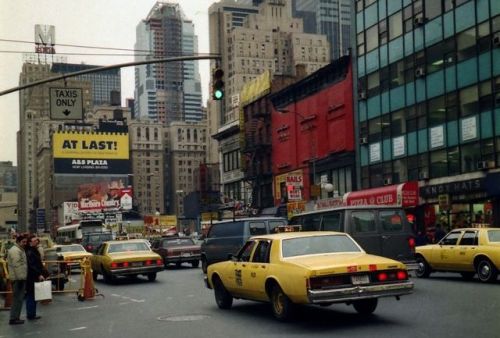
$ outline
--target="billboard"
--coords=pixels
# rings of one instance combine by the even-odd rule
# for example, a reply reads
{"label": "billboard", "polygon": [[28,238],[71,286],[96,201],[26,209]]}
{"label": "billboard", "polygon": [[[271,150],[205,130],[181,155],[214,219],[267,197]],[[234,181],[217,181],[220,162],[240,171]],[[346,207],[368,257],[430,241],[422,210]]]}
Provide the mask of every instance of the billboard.
{"label": "billboard", "polygon": [[78,207],[79,211],[84,212],[102,211],[114,209],[130,210],[132,207],[132,187],[125,187],[122,180],[113,180],[104,182],[81,184],[78,189]]}
{"label": "billboard", "polygon": [[54,164],[54,172],[57,174],[61,173],[66,174],[125,174],[130,173],[129,152],[129,142],[128,133],[92,132],[68,131],[59,131],[54,133],[52,141]]}

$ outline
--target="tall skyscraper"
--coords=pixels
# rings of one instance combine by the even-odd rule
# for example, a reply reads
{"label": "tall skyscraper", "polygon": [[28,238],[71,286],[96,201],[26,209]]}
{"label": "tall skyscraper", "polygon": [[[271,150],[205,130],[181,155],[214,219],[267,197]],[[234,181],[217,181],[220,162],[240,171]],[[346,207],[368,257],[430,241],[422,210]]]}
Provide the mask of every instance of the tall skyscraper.
{"label": "tall skyscraper", "polygon": [[[135,116],[140,117],[147,117],[168,124],[173,121],[180,121],[189,120],[194,121],[201,120],[202,113],[201,108],[201,86],[197,67],[195,62],[169,62],[136,67],[135,74]],[[161,58],[190,55],[197,51],[197,37],[194,33],[194,27],[191,21],[187,20],[178,4],[157,1],[145,19],[140,22],[136,29],[136,49],[149,54],[145,56],[137,56],[136,61],[148,60],[156,58]]]}
{"label": "tall skyscraper", "polygon": [[350,43],[351,21],[351,0],[332,0],[328,1],[306,0],[293,0],[293,16],[304,19],[304,32],[311,33],[326,34],[331,47],[330,52],[331,59],[334,60],[349,53]]}

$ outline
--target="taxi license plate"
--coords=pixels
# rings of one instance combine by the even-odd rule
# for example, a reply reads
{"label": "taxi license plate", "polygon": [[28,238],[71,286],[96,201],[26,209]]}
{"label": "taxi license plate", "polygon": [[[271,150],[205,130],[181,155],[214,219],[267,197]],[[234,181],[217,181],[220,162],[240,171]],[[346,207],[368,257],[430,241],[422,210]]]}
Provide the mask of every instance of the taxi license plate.
{"label": "taxi license plate", "polygon": [[191,253],[182,253],[182,257],[190,257],[191,255]]}
{"label": "taxi license plate", "polygon": [[353,285],[369,284],[369,276],[367,275],[354,275],[352,276],[351,277],[351,281]]}
{"label": "taxi license plate", "polygon": [[133,262],[132,261],[131,266],[135,267],[142,266],[142,262]]}

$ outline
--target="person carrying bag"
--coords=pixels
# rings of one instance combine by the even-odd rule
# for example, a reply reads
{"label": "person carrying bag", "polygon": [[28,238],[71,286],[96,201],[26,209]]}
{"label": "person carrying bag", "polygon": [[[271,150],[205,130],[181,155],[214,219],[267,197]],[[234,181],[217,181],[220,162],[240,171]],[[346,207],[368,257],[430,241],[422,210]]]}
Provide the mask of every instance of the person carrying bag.
{"label": "person carrying bag", "polygon": [[[38,284],[45,281],[44,275],[44,269],[40,254],[37,247],[39,242],[36,236],[32,235],[30,237],[28,245],[26,249],[26,253],[28,262],[28,273],[26,289],[26,304],[27,320],[37,320],[42,317],[36,315],[36,301],[42,300],[35,296],[35,283]],[[46,291],[46,286],[37,286],[37,289],[44,290]]]}
{"label": "person carrying bag", "polygon": [[[35,282],[34,285],[34,299],[36,303],[36,301],[51,300],[52,298],[52,285],[51,281],[44,281],[40,282]],[[40,316],[37,317],[40,318]]]}

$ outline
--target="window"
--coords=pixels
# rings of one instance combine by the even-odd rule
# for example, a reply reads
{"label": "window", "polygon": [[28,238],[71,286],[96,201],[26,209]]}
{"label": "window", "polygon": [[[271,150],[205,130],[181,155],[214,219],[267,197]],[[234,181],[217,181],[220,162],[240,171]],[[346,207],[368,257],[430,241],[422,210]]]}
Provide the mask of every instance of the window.
{"label": "window", "polygon": [[462,173],[472,172],[477,170],[477,162],[481,160],[481,151],[479,142],[478,143],[470,144],[461,147],[461,163]]}
{"label": "window", "polygon": [[457,93],[455,92],[451,92],[446,94],[446,109],[447,119],[448,121],[457,119],[458,117],[458,102]]}
{"label": "window", "polygon": [[445,245],[456,245],[457,243],[457,241],[460,235],[460,232],[451,232],[440,241],[440,244]]}
{"label": "window", "polygon": [[374,96],[379,94],[379,86],[380,84],[379,71],[372,73],[367,77],[367,95],[370,96]]}
{"label": "window", "polygon": [[389,17],[389,40],[392,40],[402,35],[403,31],[402,20],[402,11],[400,11],[395,14]]}
{"label": "window", "polygon": [[389,210],[385,211],[380,211],[379,214],[379,218],[382,225],[383,230],[386,231],[402,231],[403,229],[403,216],[400,211],[394,210]]}
{"label": "window", "polygon": [[267,263],[269,263],[269,255],[271,244],[271,242],[267,240],[261,240],[263,241],[259,241],[259,242],[252,258],[252,262]]}
{"label": "window", "polygon": [[335,213],[326,214],[323,216],[322,223],[322,230],[327,231],[343,231],[343,225],[341,225],[341,219],[342,213],[340,212],[333,212]]}
{"label": "window", "polygon": [[366,52],[368,52],[378,47],[378,25],[374,25],[366,31]]}
{"label": "window", "polygon": [[362,32],[357,35],[357,45],[358,55],[362,55],[365,54],[365,47],[364,32]]}
{"label": "window", "polygon": [[394,63],[389,66],[390,78],[390,87],[393,88],[397,87],[403,84],[404,84],[404,64],[403,60],[398,62]]}
{"label": "window", "polygon": [[252,251],[256,244],[256,241],[248,241],[241,249],[237,256],[239,261],[247,262],[251,259],[250,258]]}
{"label": "window", "polygon": [[479,49],[478,52],[481,53],[490,49],[491,43],[490,30],[489,21],[487,21],[477,26],[477,44]]}
{"label": "window", "polygon": [[221,223],[215,224],[212,226],[210,231],[208,237],[213,238],[221,237],[225,237],[242,236],[243,234],[243,222],[229,222],[225,223]]}
{"label": "window", "polygon": [[460,33],[457,36],[457,57],[458,61],[465,60],[475,56],[476,52],[476,29],[475,27]]}
{"label": "window", "polygon": [[404,110],[401,110],[393,112],[391,118],[392,118],[391,127],[392,136],[398,136],[403,134],[406,133],[406,125],[404,117]]}
{"label": "window", "polygon": [[440,96],[440,97],[435,98],[428,101],[429,121],[429,126],[433,126],[443,124],[446,120],[446,113],[444,96]]}
{"label": "window", "polygon": [[478,88],[476,85],[461,90],[459,94],[460,100],[460,106],[461,116],[466,116],[471,115],[477,113],[478,109]]}
{"label": "window", "polygon": [[477,232],[475,231],[466,231],[461,239],[459,243],[459,245],[470,246],[478,245],[478,241]]}
{"label": "window", "polygon": [[370,142],[380,141],[381,139],[382,132],[381,123],[381,118],[374,118],[376,119],[371,119],[369,122],[369,138]]}
{"label": "window", "polygon": [[404,31],[405,33],[410,32],[413,28],[413,19],[412,6],[410,5],[403,9],[403,21]]}
{"label": "window", "polygon": [[305,217],[304,218],[302,226],[303,226],[303,231],[319,231],[320,229],[320,223],[321,219],[320,215],[309,215]]}
{"label": "window", "polygon": [[407,165],[407,160],[408,159],[404,158],[403,159],[395,160],[393,163],[393,184],[405,182],[409,179],[408,178],[407,172],[408,174]]}
{"label": "window", "polygon": [[264,222],[250,222],[249,224],[250,234],[251,236],[258,235],[266,234],[266,226]]}
{"label": "window", "polygon": [[456,175],[460,174],[460,160],[458,147],[451,147],[453,148],[448,148],[448,174],[449,176]]}
{"label": "window", "polygon": [[493,99],[491,83],[490,81],[486,81],[479,84],[479,111],[483,112],[484,111],[488,111],[492,109],[493,107]]}
{"label": "window", "polygon": [[445,150],[440,150],[442,151],[435,151],[430,154],[431,169],[430,172],[432,178],[447,176],[447,154]]}
{"label": "window", "polygon": [[440,0],[425,0],[425,16],[427,20],[431,20],[442,14],[442,1]]}
{"label": "window", "polygon": [[355,211],[351,213],[352,223],[354,225],[354,229],[356,233],[365,232],[372,232],[376,231],[375,216],[373,212],[367,211]]}
{"label": "window", "polygon": [[379,44],[381,45],[387,43],[388,39],[387,30],[387,20],[383,19],[385,20],[380,21],[379,24]]}

